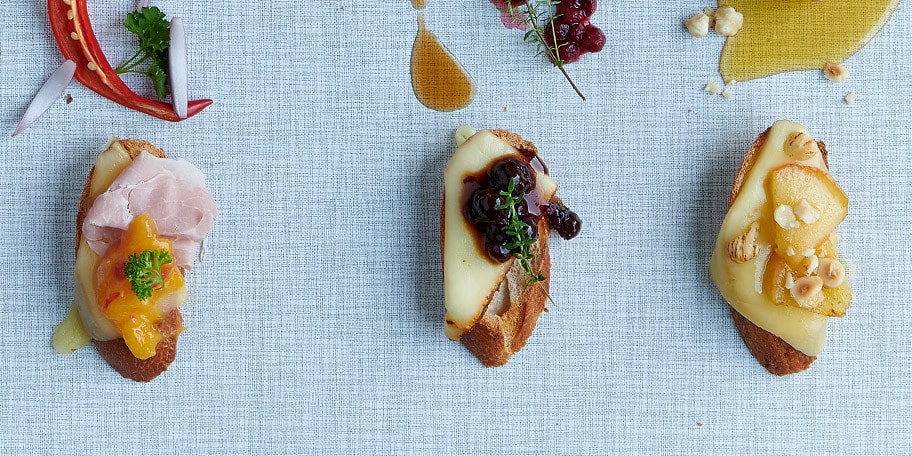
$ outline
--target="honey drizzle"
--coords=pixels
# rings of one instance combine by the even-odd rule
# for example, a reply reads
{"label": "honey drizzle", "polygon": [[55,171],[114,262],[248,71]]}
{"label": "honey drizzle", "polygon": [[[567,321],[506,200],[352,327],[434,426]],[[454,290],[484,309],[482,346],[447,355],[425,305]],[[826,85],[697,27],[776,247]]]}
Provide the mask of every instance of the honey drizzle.
{"label": "honey drizzle", "polygon": [[720,58],[720,72],[725,82],[750,80],[789,71],[821,69],[827,61],[842,63],[871,40],[887,23],[900,0],[835,1],[793,0],[725,0],[725,4],[733,7],[744,15],[744,27],[735,35],[727,39]]}
{"label": "honey drizzle", "polygon": [[412,49],[410,70],[413,90],[417,99],[428,108],[438,111],[451,111],[463,108],[473,101],[475,90],[475,84],[471,77],[457,60],[443,45],[434,34],[427,29],[423,14],[418,14],[418,31]]}

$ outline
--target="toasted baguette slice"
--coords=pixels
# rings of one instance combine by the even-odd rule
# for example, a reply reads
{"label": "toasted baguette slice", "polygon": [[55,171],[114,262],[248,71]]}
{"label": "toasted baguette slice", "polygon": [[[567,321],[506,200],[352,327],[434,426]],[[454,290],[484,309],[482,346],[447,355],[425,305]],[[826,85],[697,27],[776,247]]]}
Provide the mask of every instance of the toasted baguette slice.
{"label": "toasted baguette slice", "polygon": [[[779,337],[759,327],[743,316],[735,308],[729,307],[734,323],[751,354],[770,372],[778,376],[782,376],[800,372],[806,370],[816,360],[816,356],[809,356],[796,349]],[[735,177],[729,200],[729,208],[733,204],[743,185],[746,177],[756,161],[770,132],[769,128],[757,137],[746,153]],[[828,165],[826,148],[823,142],[817,141],[823,160]]]}
{"label": "toasted baguette slice", "polygon": [[[491,293],[483,310],[471,326],[458,338],[470,352],[474,354],[485,367],[493,367],[505,365],[510,357],[522,349],[533,332],[538,319],[544,310],[549,295],[551,262],[548,244],[550,227],[547,217],[540,217],[538,224],[539,237],[531,247],[532,258],[529,263],[533,270],[542,272],[546,280],[530,285],[527,273],[519,262],[512,258],[508,260],[511,264],[496,290]],[[527,156],[537,156],[537,149],[535,145],[516,134],[506,130],[499,129],[492,131],[495,136]],[[444,237],[445,204],[442,204],[441,217],[441,245],[443,245]],[[560,201],[554,195],[551,201]]]}
{"label": "toasted baguette slice", "polygon": [[[113,369],[126,378],[142,382],[147,382],[155,378],[167,369],[175,358],[177,339],[183,328],[182,323],[182,316],[179,309],[175,309],[158,324],[157,328],[163,335],[154,356],[145,360],[141,360],[133,356],[122,338],[108,341],[93,340],[94,345],[101,356]],[[94,202],[90,195],[90,184],[95,171],[94,166],[88,176],[82,195],[77,214],[76,244],[78,248],[82,239],[82,226],[86,215]],[[141,152],[145,151],[157,157],[166,158],[165,152],[147,141],[134,139],[123,139],[118,141],[132,159],[137,157]]]}

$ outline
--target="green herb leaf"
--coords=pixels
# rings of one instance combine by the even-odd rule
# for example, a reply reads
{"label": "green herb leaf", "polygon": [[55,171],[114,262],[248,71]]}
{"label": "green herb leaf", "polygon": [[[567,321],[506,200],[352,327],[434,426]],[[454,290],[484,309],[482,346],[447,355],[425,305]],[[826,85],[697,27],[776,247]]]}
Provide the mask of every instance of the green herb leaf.
{"label": "green herb leaf", "polygon": [[138,11],[134,11],[128,14],[124,22],[124,26],[131,32],[138,36],[140,49],[147,54],[152,54],[166,51],[169,46],[170,26],[169,22],[165,19],[165,14],[156,7],[145,7]]}
{"label": "green herb leaf", "polygon": [[[124,26],[139,38],[139,50],[129,59],[115,69],[117,74],[131,73],[144,75],[150,78],[154,86],[157,98],[161,100],[169,95],[167,74],[168,50],[170,43],[170,24],[165,18],[165,14],[156,7],[145,7],[140,10],[129,13],[124,22]],[[147,70],[143,71],[136,69],[140,64],[152,60]]]}
{"label": "green herb leaf", "polygon": [[496,206],[497,210],[509,209],[510,219],[507,225],[502,228],[503,232],[509,239],[505,246],[509,250],[519,250],[513,255],[519,260],[521,265],[529,277],[529,285],[544,281],[545,277],[541,271],[535,272],[532,267],[530,262],[534,257],[530,248],[536,241],[529,236],[529,226],[518,217],[517,205],[524,199],[525,194],[521,192],[514,196],[515,186],[515,180],[511,179],[508,183],[507,189],[498,193],[505,198],[503,203]]}
{"label": "green herb leaf", "polygon": [[152,81],[157,96],[160,101],[170,94],[170,90],[168,85],[167,60],[163,61],[156,60],[151,64],[147,74]]}
{"label": "green herb leaf", "polygon": [[124,273],[131,285],[132,290],[142,302],[151,297],[153,290],[159,289],[164,287],[164,278],[162,274],[162,268],[173,261],[170,253],[166,250],[147,250],[137,254],[132,254],[128,257],[128,261],[124,266]]}

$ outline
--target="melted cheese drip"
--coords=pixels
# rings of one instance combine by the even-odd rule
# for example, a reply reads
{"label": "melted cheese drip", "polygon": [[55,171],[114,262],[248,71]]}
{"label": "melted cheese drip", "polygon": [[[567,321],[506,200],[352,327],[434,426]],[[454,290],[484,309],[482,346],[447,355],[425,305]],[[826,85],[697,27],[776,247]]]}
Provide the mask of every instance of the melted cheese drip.
{"label": "melted cheese drip", "polygon": [[[755,164],[745,178],[743,186],[724,219],[710,263],[711,276],[726,301],[742,315],[759,327],[779,337],[796,349],[810,356],[815,356],[821,352],[825,344],[827,317],[797,308],[775,304],[762,292],[760,285],[768,257],[769,247],[774,240],[763,230],[759,230],[758,243],[766,247],[752,260],[739,264],[731,261],[728,256],[728,244],[747,230],[753,222],[759,220],[762,214],[769,213],[764,183],[770,171],[783,165],[796,162],[785,154],[784,144],[793,132],[808,132],[802,125],[783,120],[775,123],[771,128],[766,141],[758,155]],[[798,163],[827,170],[823,157],[818,152],[808,160]]]}

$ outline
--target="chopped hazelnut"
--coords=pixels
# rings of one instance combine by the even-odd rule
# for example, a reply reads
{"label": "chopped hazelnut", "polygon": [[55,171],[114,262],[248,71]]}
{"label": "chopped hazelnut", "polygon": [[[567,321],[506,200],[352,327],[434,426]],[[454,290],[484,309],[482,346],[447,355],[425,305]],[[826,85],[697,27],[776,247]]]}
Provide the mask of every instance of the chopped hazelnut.
{"label": "chopped hazelnut", "polygon": [[822,292],[823,282],[821,278],[817,276],[806,276],[796,280],[790,290],[791,297],[797,302],[800,307],[807,309],[813,309],[820,305],[825,297]]}
{"label": "chopped hazelnut", "polygon": [[857,95],[854,91],[849,93],[845,96],[844,100],[847,105],[852,105],[855,101],[857,99]]}
{"label": "chopped hazelnut", "polygon": [[701,38],[707,35],[710,27],[710,17],[704,13],[700,12],[689,18],[685,21],[685,27],[690,35],[697,38]]}
{"label": "chopped hazelnut", "polygon": [[803,199],[794,207],[794,212],[798,219],[807,224],[813,224],[818,220],[821,214],[818,210],[805,199]]}
{"label": "chopped hazelnut", "polygon": [[718,8],[714,14],[715,23],[714,28],[716,32],[723,36],[734,36],[742,28],[744,19],[742,14],[738,12],[732,7],[728,5],[723,5]]}
{"label": "chopped hazelnut", "polygon": [[707,83],[704,87],[704,91],[708,92],[714,95],[718,95],[720,94],[722,90],[718,83],[711,82]]}
{"label": "chopped hazelnut", "polygon": [[807,274],[811,275],[815,274],[818,269],[819,265],[819,258],[815,255],[811,255],[806,257],[802,264],[804,267]]}
{"label": "chopped hazelnut", "polygon": [[845,267],[838,259],[832,258],[823,258],[820,261],[817,271],[817,275],[821,278],[823,286],[827,288],[837,288],[842,284],[845,278]]}
{"label": "chopped hazelnut", "polygon": [[823,74],[828,80],[836,82],[841,82],[845,80],[849,75],[849,70],[841,64],[833,62],[827,62],[824,66],[823,70]]}
{"label": "chopped hazelnut", "polygon": [[789,229],[798,228],[800,225],[791,206],[785,205],[779,205],[774,212],[774,219],[779,226],[785,229]]}
{"label": "chopped hazelnut", "polygon": [[820,152],[819,146],[815,140],[809,135],[803,132],[798,132],[791,134],[785,144],[785,153],[791,158],[801,161],[809,159]]}
{"label": "chopped hazelnut", "polygon": [[747,231],[736,238],[729,243],[728,250],[729,256],[731,260],[737,263],[743,263],[752,259],[756,256],[759,251],[759,246],[757,243],[757,238],[759,227],[759,222],[753,222]]}

